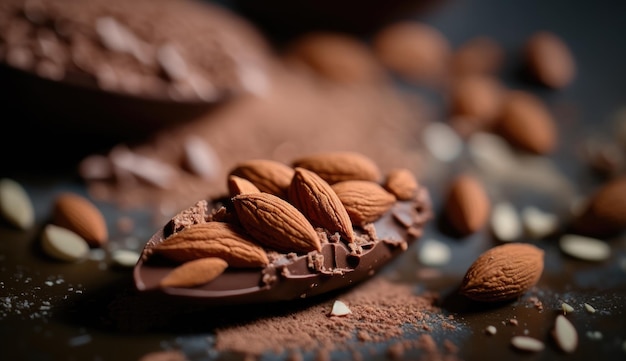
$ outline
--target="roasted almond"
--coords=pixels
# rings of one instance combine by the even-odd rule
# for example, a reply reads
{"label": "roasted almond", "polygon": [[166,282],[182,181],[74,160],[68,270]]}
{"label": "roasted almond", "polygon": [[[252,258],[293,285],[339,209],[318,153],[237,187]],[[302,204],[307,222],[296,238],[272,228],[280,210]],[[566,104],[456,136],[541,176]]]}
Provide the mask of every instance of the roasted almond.
{"label": "roasted almond", "polygon": [[379,218],[392,207],[396,200],[395,196],[387,191],[377,183],[369,181],[364,181],[354,180],[352,181],[345,181],[333,184],[332,187],[335,192],[347,211],[350,218],[354,224],[361,225],[368,223],[373,222]]}
{"label": "roasted almond", "polygon": [[189,226],[165,239],[150,250],[151,254],[157,254],[180,263],[207,257],[217,257],[223,259],[232,267],[262,267],[269,263],[265,250],[247,238],[233,226],[223,222],[208,222]]}
{"label": "roasted almond", "polygon": [[233,197],[240,194],[255,193],[260,192],[259,188],[252,183],[248,180],[231,174],[228,178],[228,187],[230,196]]}
{"label": "roasted almond", "polygon": [[331,186],[315,173],[306,169],[297,167],[291,184],[288,190],[288,200],[307,217],[312,224],[326,229],[332,233],[337,232],[349,242],[354,242],[354,236],[351,219],[344,205]]}
{"label": "roasted almond", "polygon": [[546,86],[555,89],[562,88],[568,85],[573,81],[576,71],[576,66],[574,57],[569,47],[561,37],[554,33],[549,31],[538,31],[527,39],[524,49],[524,60],[528,73],[533,79]]}
{"label": "roasted almond", "polygon": [[415,197],[419,188],[419,184],[413,173],[408,168],[397,168],[391,170],[387,175],[384,185],[385,189],[392,194],[399,200],[409,200]]}
{"label": "roasted almond", "polygon": [[454,83],[450,95],[450,111],[453,116],[473,119],[476,123],[484,128],[491,126],[497,117],[500,110],[503,91],[503,87],[498,80],[494,76],[482,75],[467,75],[457,79]]}
{"label": "roasted almond", "polygon": [[537,283],[542,274],[544,266],[544,251],[533,245],[521,243],[507,243],[492,248],[481,254],[474,262],[467,271],[460,287],[459,292],[471,299],[486,302],[494,302],[510,300],[520,296],[526,292]]}
{"label": "roasted almond", "polygon": [[610,181],[598,188],[589,198],[580,215],[577,216],[573,223],[573,227],[576,232],[582,234],[595,237],[609,237],[617,234],[626,228],[626,176],[621,176]]}
{"label": "roasted almond", "polygon": [[366,180],[378,182],[381,177],[381,173],[377,165],[369,158],[359,153],[346,151],[345,152],[337,151],[335,152],[322,152],[299,158],[292,162],[293,167],[300,167],[311,171],[315,173],[330,184],[346,180]]}
{"label": "roasted almond", "polygon": [[192,287],[201,285],[209,282],[221,275],[228,266],[228,263],[222,259],[214,257],[208,257],[187,262],[175,268],[162,279],[160,283],[160,287]]}
{"label": "roasted almond", "polygon": [[251,193],[236,196],[232,198],[235,210],[241,224],[254,239],[265,246],[283,252],[307,253],[314,250],[321,251],[321,244],[318,234],[304,215],[294,206],[285,200],[270,193]]}
{"label": "roasted almond", "polygon": [[495,128],[498,133],[511,144],[519,149],[535,154],[547,154],[555,149],[558,139],[556,126],[552,115],[547,107],[540,98],[533,94],[522,90],[515,90],[507,93],[503,100],[500,114],[496,122]]}
{"label": "roasted almond", "polygon": [[108,241],[108,228],[104,217],[100,210],[88,199],[80,195],[69,192],[58,194],[54,202],[52,214],[52,223],[73,231],[83,238],[92,246],[101,246]]}
{"label": "roasted almond", "polygon": [[294,170],[290,167],[280,162],[266,159],[255,159],[240,163],[231,171],[229,175],[234,175],[246,179],[256,186],[260,191],[272,194],[282,198],[286,198],[286,191],[290,184],[293,176]]}
{"label": "roasted almond", "polygon": [[481,182],[476,178],[468,174],[461,174],[455,178],[449,186],[447,192],[443,211],[446,219],[454,232],[460,236],[466,236],[475,232],[482,228],[488,222],[491,206],[490,200]]}

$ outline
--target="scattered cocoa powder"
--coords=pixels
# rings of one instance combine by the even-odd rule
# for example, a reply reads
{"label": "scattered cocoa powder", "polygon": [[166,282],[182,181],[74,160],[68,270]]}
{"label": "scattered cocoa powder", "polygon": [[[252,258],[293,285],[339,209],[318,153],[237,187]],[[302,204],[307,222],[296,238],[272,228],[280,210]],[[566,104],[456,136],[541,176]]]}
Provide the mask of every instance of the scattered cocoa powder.
{"label": "scattered cocoa powder", "polygon": [[388,354],[399,356],[410,350],[418,350],[433,354],[454,354],[458,351],[448,339],[444,345],[440,345],[428,334],[423,333],[445,329],[453,330],[458,327],[445,317],[439,317],[443,314],[436,304],[436,294],[415,294],[409,286],[377,277],[341,296],[341,300],[349,303],[352,314],[342,317],[328,317],[334,300],[325,301],[294,313],[259,319],[239,325],[217,329],[215,348],[223,352],[235,352],[247,355],[259,356],[269,351],[276,353],[299,351],[308,352],[323,350],[324,354],[349,350],[357,344],[368,343],[387,343],[408,333],[418,335],[403,342],[391,342],[388,346]]}

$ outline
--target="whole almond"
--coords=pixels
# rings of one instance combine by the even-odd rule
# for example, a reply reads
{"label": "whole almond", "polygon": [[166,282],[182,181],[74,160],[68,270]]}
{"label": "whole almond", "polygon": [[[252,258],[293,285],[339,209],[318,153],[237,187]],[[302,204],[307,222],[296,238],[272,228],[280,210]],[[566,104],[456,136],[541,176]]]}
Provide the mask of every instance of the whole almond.
{"label": "whole almond", "polygon": [[573,227],[576,232],[582,234],[595,237],[611,237],[626,229],[626,176],[621,176],[606,183],[596,190],[589,198],[580,215],[576,217],[573,223]]}
{"label": "whole almond", "polygon": [[231,174],[228,178],[228,187],[230,196],[233,197],[240,194],[255,193],[260,192],[259,188],[252,183],[248,180]]}
{"label": "whole almond", "polygon": [[460,287],[459,292],[469,298],[477,301],[494,302],[510,300],[521,296],[537,283],[542,274],[544,266],[544,251],[533,245],[521,243],[508,243],[491,248],[480,255],[474,262],[467,271]]}
{"label": "whole almond", "polygon": [[265,250],[247,238],[232,225],[222,222],[208,222],[189,226],[181,231],[170,236],[150,250],[151,254],[157,254],[180,263],[207,257],[217,257],[223,259],[232,267],[248,268],[266,266],[269,262]]}
{"label": "whole almond", "polygon": [[52,223],[73,231],[83,238],[92,246],[101,246],[108,241],[108,228],[104,217],[100,210],[88,199],[78,194],[69,192],[65,192],[58,195],[55,200],[52,213]]}
{"label": "whole almond", "polygon": [[381,173],[377,165],[369,158],[360,153],[345,151],[346,152],[337,151],[335,152],[322,152],[299,158],[292,162],[293,167],[300,167],[314,172],[330,184],[347,180],[366,180],[378,182],[381,177]]}
{"label": "whole almond", "polygon": [[272,194],[282,198],[286,198],[286,191],[290,184],[293,176],[294,170],[290,167],[280,162],[266,159],[255,159],[240,163],[232,170],[229,175],[234,175],[246,179],[256,186],[260,191]]}
{"label": "whole almond", "polygon": [[288,191],[288,200],[307,217],[313,225],[325,228],[332,233],[337,232],[349,242],[354,242],[354,234],[350,217],[344,205],[333,189],[328,183],[315,173],[303,168],[297,167],[292,181]]}
{"label": "whole almond", "polygon": [[461,76],[471,74],[496,74],[502,66],[504,58],[505,52],[501,45],[493,38],[485,36],[477,36],[461,44],[455,51],[452,56],[451,65],[452,71],[455,76]]}
{"label": "whole almond", "polygon": [[551,113],[541,99],[535,95],[525,91],[518,90],[508,92],[503,99],[501,111],[496,124],[496,131],[512,145],[522,150],[539,155],[550,153],[556,146],[558,138],[555,122]]}
{"label": "whole almond", "polygon": [[476,178],[468,174],[461,174],[456,177],[449,186],[447,192],[443,210],[445,218],[453,228],[452,230],[460,236],[466,236],[475,232],[482,228],[488,220],[491,207],[490,200],[481,182]]}
{"label": "whole almond", "polygon": [[354,224],[362,225],[373,222],[379,218],[390,209],[396,200],[395,196],[387,191],[377,183],[369,181],[364,181],[355,180],[351,181],[345,181],[333,184],[332,187],[335,192],[345,207],[351,219]]}
{"label": "whole almond", "polygon": [[269,193],[253,193],[239,195],[232,198],[235,210],[241,224],[252,237],[261,244],[278,251],[287,252],[305,253],[321,250],[321,244],[318,234],[304,215],[293,205],[281,198]]}
{"label": "whole almond", "polygon": [[503,88],[499,81],[495,76],[481,75],[470,75],[459,78],[454,83],[450,95],[450,111],[453,116],[465,119],[471,119],[478,125],[483,128],[490,127],[493,123],[498,115],[500,110],[503,92]]}
{"label": "whole almond", "polygon": [[160,287],[192,287],[204,284],[213,280],[223,273],[228,266],[228,263],[222,259],[214,257],[208,257],[187,262],[175,268],[166,275],[160,282]]}
{"label": "whole almond", "polygon": [[451,46],[449,42],[439,29],[425,23],[413,21],[398,21],[382,27],[373,37],[372,44],[374,52],[383,65],[396,74],[414,82],[434,84],[439,83],[446,75],[451,55]]}
{"label": "whole almond", "polygon": [[562,88],[568,85],[573,81],[576,71],[576,66],[574,57],[570,49],[563,39],[553,32],[545,31],[538,31],[528,38],[524,50],[524,61],[530,76],[540,83],[554,89]]}
{"label": "whole almond", "polygon": [[288,64],[293,64],[297,66],[302,66],[321,76],[330,80],[345,84],[374,83],[385,79],[385,72],[381,65],[373,55],[369,47],[360,39],[354,36],[339,32],[323,31],[315,31],[306,34],[298,38],[289,45],[285,55]]}
{"label": "whole almond", "polygon": [[409,200],[415,197],[419,188],[419,184],[413,173],[408,168],[397,168],[391,170],[387,175],[384,185],[385,189],[392,194],[399,200]]}

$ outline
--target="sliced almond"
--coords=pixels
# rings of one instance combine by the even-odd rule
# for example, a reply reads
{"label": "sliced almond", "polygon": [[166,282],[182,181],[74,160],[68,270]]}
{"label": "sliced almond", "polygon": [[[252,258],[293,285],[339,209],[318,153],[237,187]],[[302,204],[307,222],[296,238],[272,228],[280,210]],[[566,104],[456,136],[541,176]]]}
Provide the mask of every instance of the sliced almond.
{"label": "sliced almond", "polygon": [[116,266],[129,268],[135,266],[141,255],[136,251],[124,249],[119,249],[111,252],[111,258]]}
{"label": "sliced almond", "polygon": [[352,312],[348,306],[343,302],[339,300],[335,300],[330,314],[332,316],[345,316],[351,314]]}
{"label": "sliced almond", "polygon": [[611,254],[610,246],[604,241],[598,239],[572,234],[565,234],[560,238],[559,243],[560,248],[565,254],[582,260],[591,261],[600,261],[607,260]]}
{"label": "sliced almond", "polygon": [[596,311],[596,309],[594,307],[587,303],[584,303],[584,307],[587,312],[591,313],[595,313]]}
{"label": "sliced almond", "polygon": [[536,352],[542,351],[545,347],[544,343],[538,339],[527,336],[514,336],[511,340],[511,344],[516,348],[523,351]]}
{"label": "sliced almond", "polygon": [[34,210],[32,202],[29,195],[22,185],[14,180],[7,178],[0,179],[0,215],[11,224],[23,230],[29,229],[34,223]]}
{"label": "sliced almond", "polygon": [[558,346],[565,352],[570,353],[575,351],[578,345],[578,335],[576,330],[572,323],[563,315],[558,315],[556,319],[553,332],[553,336]]}
{"label": "sliced almond", "polygon": [[555,214],[544,211],[534,206],[527,206],[522,209],[521,214],[522,223],[527,234],[534,239],[540,239],[553,233],[558,229],[559,223],[558,217]]}
{"label": "sliced almond", "polygon": [[522,234],[522,228],[519,215],[515,207],[512,203],[504,201],[505,202],[499,202],[495,204],[491,213],[490,222],[491,229],[495,237],[499,240],[505,242],[513,241],[520,238]]}
{"label": "sliced almond", "polygon": [[46,254],[58,260],[69,262],[75,262],[86,258],[89,253],[89,245],[81,236],[69,229],[51,224],[45,226],[42,235],[42,248]]}
{"label": "sliced almond", "polygon": [[419,251],[419,260],[421,264],[428,266],[441,266],[446,264],[450,261],[451,257],[451,251],[449,246],[442,242],[434,239],[428,239],[423,242],[421,247]]}

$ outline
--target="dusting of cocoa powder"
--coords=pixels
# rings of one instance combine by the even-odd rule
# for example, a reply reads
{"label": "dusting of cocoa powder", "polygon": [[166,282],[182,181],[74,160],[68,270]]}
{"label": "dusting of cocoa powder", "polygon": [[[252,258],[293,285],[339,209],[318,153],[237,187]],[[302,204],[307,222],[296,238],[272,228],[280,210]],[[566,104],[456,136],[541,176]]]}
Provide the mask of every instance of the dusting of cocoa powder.
{"label": "dusting of cocoa powder", "polygon": [[[444,340],[440,345],[430,334],[443,329],[447,332],[458,329],[453,320],[445,317],[441,309],[436,306],[437,295],[429,293],[416,295],[410,286],[394,282],[382,277],[377,277],[346,293],[338,295],[333,299],[328,299],[301,310],[221,328],[216,331],[215,347],[217,351],[240,353],[249,357],[258,357],[269,352],[278,354],[313,353],[320,360],[331,359],[332,352],[345,352],[358,353],[363,351],[367,345],[382,345],[383,351],[395,359],[408,352],[412,352],[453,356],[457,351],[450,340]],[[331,316],[330,312],[335,299],[340,299],[349,307],[352,313],[345,316]],[[364,359],[369,355],[361,355]]]}

